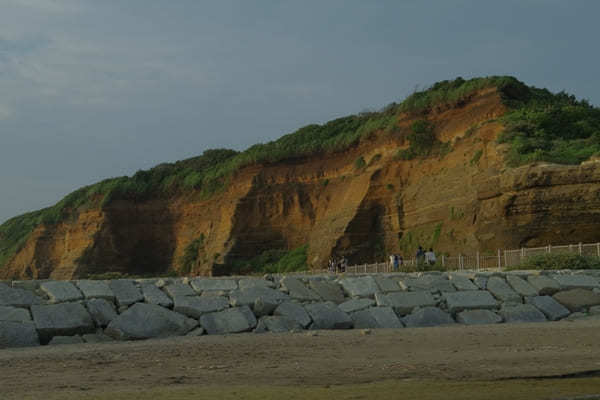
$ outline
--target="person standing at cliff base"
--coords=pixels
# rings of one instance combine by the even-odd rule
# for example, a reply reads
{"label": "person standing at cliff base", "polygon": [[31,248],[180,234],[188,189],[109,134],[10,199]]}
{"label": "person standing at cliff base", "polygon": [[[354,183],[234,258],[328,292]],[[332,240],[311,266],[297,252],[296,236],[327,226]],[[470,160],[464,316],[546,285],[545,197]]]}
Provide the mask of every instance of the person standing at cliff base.
{"label": "person standing at cliff base", "polygon": [[432,248],[428,248],[430,249],[425,253],[425,258],[427,262],[430,266],[433,266],[436,262],[436,256]]}
{"label": "person standing at cliff base", "polygon": [[424,263],[425,259],[425,253],[422,247],[419,244],[416,254],[416,259],[417,265],[421,265]]}

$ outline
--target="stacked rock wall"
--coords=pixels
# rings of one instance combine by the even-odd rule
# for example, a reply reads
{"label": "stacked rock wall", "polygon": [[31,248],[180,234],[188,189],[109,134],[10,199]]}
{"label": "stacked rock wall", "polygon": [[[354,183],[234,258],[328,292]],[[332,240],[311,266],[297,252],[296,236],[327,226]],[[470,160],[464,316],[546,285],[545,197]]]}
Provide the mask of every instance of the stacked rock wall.
{"label": "stacked rock wall", "polygon": [[322,329],[348,329],[422,327],[457,324],[483,324],[556,321],[561,319],[600,318],[600,270],[588,271],[558,271],[468,272],[395,274],[296,276],[266,276],[262,278],[174,278],[97,281],[16,281],[0,283],[0,348],[55,344],[147,339],[171,336],[213,334],[280,332]]}

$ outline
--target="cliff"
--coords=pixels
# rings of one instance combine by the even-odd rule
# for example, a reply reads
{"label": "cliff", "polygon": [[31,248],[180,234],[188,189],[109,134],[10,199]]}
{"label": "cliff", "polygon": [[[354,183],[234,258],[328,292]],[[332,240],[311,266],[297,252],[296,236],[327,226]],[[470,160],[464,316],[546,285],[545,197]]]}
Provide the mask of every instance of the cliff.
{"label": "cliff", "polygon": [[[71,279],[110,271],[132,274],[161,274],[171,270],[181,274],[217,275],[235,272],[239,263],[275,250],[305,249],[308,267],[323,269],[330,255],[347,255],[350,264],[383,260],[390,251],[412,256],[418,244],[451,254],[551,244],[597,241],[600,217],[600,164],[593,161],[564,165],[531,159],[516,166],[506,159],[528,153],[506,138],[516,100],[523,101],[522,86],[514,85],[482,84],[455,97],[447,96],[418,107],[408,107],[406,102],[377,113],[333,121],[328,128],[345,125],[334,137],[337,148],[302,147],[293,141],[321,138],[322,127],[309,127],[266,146],[270,157],[241,161],[253,148],[244,153],[218,154],[221,174],[203,164],[205,158],[157,167],[147,174],[143,171],[133,177],[107,181],[78,192],[53,208],[15,218],[0,229],[0,278],[36,278]],[[287,140],[299,149],[295,154],[271,155]],[[355,135],[340,146],[340,135]],[[422,137],[429,137],[430,141],[419,146]],[[141,182],[149,183],[141,189],[133,185]]]}

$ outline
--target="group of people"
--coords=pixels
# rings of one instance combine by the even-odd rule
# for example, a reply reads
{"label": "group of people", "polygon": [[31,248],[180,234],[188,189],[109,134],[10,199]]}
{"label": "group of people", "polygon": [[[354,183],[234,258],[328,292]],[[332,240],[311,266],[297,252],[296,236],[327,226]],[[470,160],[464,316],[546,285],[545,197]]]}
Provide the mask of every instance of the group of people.
{"label": "group of people", "polygon": [[[431,247],[426,251],[419,245],[415,256],[417,265],[423,265],[427,264],[431,266],[435,264],[437,260],[435,253]],[[347,257],[343,256],[337,259],[335,256],[329,259],[328,264],[328,271],[331,273],[345,272],[348,265]],[[396,254],[390,254],[389,259],[390,267],[391,265],[393,271],[399,271],[400,267],[405,263],[402,255]]]}
{"label": "group of people", "polygon": [[341,272],[345,272],[348,264],[348,262],[345,256],[340,257],[342,258],[331,257],[328,262],[328,271],[332,273]]}

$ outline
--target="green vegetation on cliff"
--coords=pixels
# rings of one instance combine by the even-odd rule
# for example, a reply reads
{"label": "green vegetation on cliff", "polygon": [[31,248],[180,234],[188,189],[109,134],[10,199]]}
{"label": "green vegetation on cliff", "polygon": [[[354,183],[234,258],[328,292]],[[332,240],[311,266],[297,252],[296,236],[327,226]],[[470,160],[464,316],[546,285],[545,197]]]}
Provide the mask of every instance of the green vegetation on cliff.
{"label": "green vegetation on cliff", "polygon": [[300,271],[304,271],[308,269],[307,262],[307,255],[308,245],[304,245],[289,251],[276,249],[274,250],[267,250],[252,259],[246,260],[236,260],[231,263],[231,270],[232,274],[265,273],[280,273]]}

